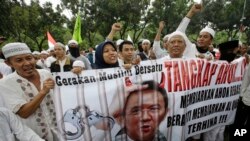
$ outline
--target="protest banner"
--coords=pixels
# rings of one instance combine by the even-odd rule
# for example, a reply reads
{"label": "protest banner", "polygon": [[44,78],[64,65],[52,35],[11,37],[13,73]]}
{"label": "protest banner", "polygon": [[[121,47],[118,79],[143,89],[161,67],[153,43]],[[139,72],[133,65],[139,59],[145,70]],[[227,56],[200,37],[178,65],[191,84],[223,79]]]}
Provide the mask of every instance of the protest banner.
{"label": "protest banner", "polygon": [[57,120],[58,127],[60,131],[61,140],[83,140],[87,141],[92,140],[96,141],[125,140],[128,138],[134,140],[153,139],[173,141],[183,141],[189,137],[199,133],[205,132],[219,126],[227,125],[233,122],[240,92],[241,83],[246,64],[244,58],[240,58],[230,63],[223,61],[208,61],[200,59],[184,59],[142,61],[140,65],[134,66],[129,70],[118,68],[94,70],[83,71],[81,75],[76,75],[70,72],[60,73],[55,73],[54,78],[56,83],[55,92],[55,100]]}

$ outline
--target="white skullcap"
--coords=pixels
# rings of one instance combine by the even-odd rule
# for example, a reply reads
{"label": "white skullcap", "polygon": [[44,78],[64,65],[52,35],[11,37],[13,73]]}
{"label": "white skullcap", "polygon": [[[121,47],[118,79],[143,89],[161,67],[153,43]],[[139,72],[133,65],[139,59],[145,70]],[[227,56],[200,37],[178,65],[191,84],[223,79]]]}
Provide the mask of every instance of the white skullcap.
{"label": "white skullcap", "polygon": [[48,52],[43,50],[42,52],[41,50],[41,54],[48,54],[46,55],[50,54]]}
{"label": "white skullcap", "polygon": [[15,42],[16,43],[11,43],[7,44],[4,46],[3,46],[2,50],[3,54],[6,59],[13,56],[25,54],[31,54],[31,50],[30,49],[25,43]]}
{"label": "white skullcap", "polygon": [[188,43],[188,38],[187,37],[183,32],[179,31],[176,31],[168,35],[168,41],[174,36],[178,35],[182,37],[184,40],[187,47]]}
{"label": "white skullcap", "polygon": [[76,66],[80,67],[85,68],[85,64],[81,61],[79,60],[77,60],[73,62],[73,67],[78,67]]}
{"label": "white skullcap", "polygon": [[142,42],[142,44],[146,43],[146,42],[150,44],[150,41],[148,39],[144,39]]}
{"label": "white skullcap", "polygon": [[118,46],[125,40],[120,39],[119,38],[116,42],[116,45]]}
{"label": "white skullcap", "polygon": [[59,42],[58,42],[56,43],[55,43],[54,47],[57,46],[58,48],[58,46],[64,49],[65,50],[66,49],[65,45]]}
{"label": "white skullcap", "polygon": [[73,40],[69,40],[68,43],[69,44],[67,45],[74,44],[78,45],[78,42],[77,41],[72,39]]}
{"label": "white skullcap", "polygon": [[42,54],[38,51],[33,51],[32,54],[35,55],[39,55]]}
{"label": "white skullcap", "polygon": [[171,34],[168,34],[164,36],[163,38],[164,42],[166,39],[168,42],[168,39],[170,35]]}
{"label": "white skullcap", "polygon": [[214,39],[215,33],[215,32],[212,28],[206,27],[204,28],[200,31],[200,33],[203,32],[208,32]]}

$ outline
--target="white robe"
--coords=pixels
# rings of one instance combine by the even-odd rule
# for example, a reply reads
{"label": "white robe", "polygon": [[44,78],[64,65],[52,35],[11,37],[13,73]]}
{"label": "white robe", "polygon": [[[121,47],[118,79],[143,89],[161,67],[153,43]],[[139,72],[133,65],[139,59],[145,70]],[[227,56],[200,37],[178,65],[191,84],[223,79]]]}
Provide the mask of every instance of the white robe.
{"label": "white robe", "polygon": [[45,141],[39,137],[36,133],[22,123],[15,114],[14,114],[9,110],[3,107],[0,107],[0,141],[15,141],[16,139],[16,138],[20,141]]}

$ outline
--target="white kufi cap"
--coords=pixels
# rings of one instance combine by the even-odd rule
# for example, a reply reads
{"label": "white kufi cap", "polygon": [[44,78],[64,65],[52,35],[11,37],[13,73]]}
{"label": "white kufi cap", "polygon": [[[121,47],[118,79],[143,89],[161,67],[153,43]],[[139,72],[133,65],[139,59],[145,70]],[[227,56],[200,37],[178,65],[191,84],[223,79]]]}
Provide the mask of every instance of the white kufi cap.
{"label": "white kufi cap", "polygon": [[204,28],[200,31],[200,33],[203,32],[208,32],[214,39],[215,33],[215,32],[212,28],[206,27]]}
{"label": "white kufi cap", "polygon": [[67,45],[74,44],[78,45],[78,42],[77,41],[72,39],[73,40],[69,40],[68,43],[69,44]]}
{"label": "white kufi cap", "polygon": [[85,68],[85,64],[81,61],[79,60],[77,60],[73,62],[73,67],[77,67],[76,66],[80,67]]}
{"label": "white kufi cap", "polygon": [[38,51],[33,51],[32,54],[35,55],[39,55],[42,54]]}
{"label": "white kufi cap", "polygon": [[16,43],[11,43],[7,44],[4,46],[3,46],[2,50],[3,54],[6,59],[13,56],[25,54],[31,54],[31,50],[30,49],[25,43],[15,42]]}
{"label": "white kufi cap", "polygon": [[49,55],[50,54],[46,51],[44,50],[40,52],[42,53],[40,54],[45,54]]}
{"label": "white kufi cap", "polygon": [[116,41],[116,45],[119,46],[120,46],[120,44],[125,40],[119,39]]}
{"label": "white kufi cap", "polygon": [[147,39],[144,39],[142,42],[142,44],[146,43],[150,43],[148,44],[152,43]]}

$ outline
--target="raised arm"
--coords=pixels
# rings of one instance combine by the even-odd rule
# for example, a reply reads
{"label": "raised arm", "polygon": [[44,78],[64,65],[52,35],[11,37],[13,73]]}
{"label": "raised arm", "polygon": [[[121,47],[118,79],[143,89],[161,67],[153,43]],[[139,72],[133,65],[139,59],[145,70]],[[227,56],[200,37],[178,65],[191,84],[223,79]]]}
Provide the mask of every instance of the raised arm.
{"label": "raised arm", "polygon": [[157,31],[157,33],[155,37],[155,41],[160,41],[161,37],[161,33],[165,26],[165,22],[164,21],[160,21],[159,23],[159,27]]}
{"label": "raised arm", "polygon": [[185,33],[186,30],[188,25],[189,25],[191,19],[194,15],[202,10],[202,5],[200,4],[195,3],[188,12],[181,22],[176,30]]}
{"label": "raised arm", "polygon": [[106,39],[107,40],[112,41],[114,36],[117,32],[121,30],[122,26],[121,23],[114,23],[112,26],[111,30]]}
{"label": "raised arm", "polygon": [[165,22],[164,21],[160,21],[159,23],[159,27],[157,31],[157,33],[154,40],[153,46],[153,50],[156,56],[156,58],[160,58],[166,55],[165,53],[164,55],[164,50],[162,49],[160,44],[161,34],[165,26]]}

